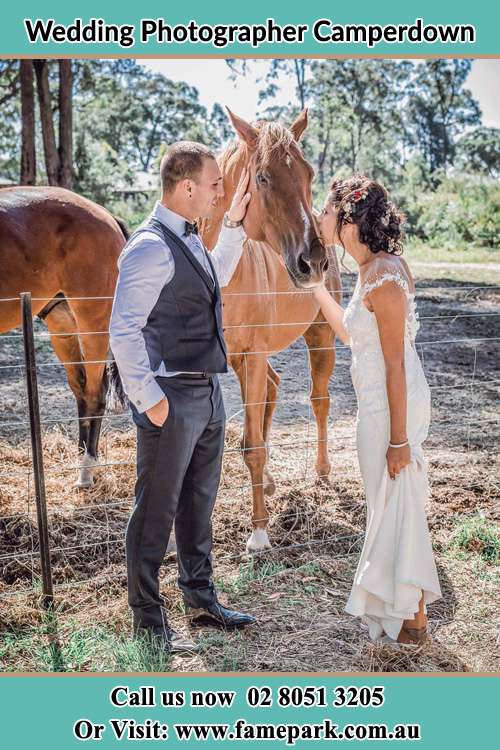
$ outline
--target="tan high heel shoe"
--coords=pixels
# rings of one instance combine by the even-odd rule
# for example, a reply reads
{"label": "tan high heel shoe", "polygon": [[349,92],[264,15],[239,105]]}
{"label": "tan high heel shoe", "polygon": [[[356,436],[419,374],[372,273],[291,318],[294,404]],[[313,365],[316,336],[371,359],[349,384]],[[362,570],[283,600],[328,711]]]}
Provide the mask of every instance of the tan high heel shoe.
{"label": "tan high heel shoe", "polygon": [[419,604],[419,609],[414,618],[410,620],[404,620],[403,624],[397,639],[398,643],[406,644],[421,645],[430,640],[430,636],[428,632],[428,623],[424,608],[423,592]]}
{"label": "tan high heel shoe", "polygon": [[408,628],[404,624],[397,638],[397,642],[404,644],[421,645],[430,640],[430,638],[427,627],[417,628]]}

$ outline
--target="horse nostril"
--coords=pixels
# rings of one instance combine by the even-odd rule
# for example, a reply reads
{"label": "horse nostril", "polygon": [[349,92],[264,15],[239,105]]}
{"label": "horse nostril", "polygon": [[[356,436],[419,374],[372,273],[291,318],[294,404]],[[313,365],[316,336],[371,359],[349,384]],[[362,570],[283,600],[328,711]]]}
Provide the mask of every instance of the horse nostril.
{"label": "horse nostril", "polygon": [[299,270],[302,274],[309,274],[311,271],[311,266],[310,262],[306,258],[303,253],[300,253],[298,257],[298,261],[297,262]]}

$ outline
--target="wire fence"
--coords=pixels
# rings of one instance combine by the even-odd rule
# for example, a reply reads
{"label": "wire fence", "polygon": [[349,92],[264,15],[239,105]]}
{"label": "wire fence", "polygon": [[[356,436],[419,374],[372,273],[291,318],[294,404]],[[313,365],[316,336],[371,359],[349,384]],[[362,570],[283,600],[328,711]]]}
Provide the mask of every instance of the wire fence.
{"label": "wire fence", "polygon": [[[93,490],[79,491],[72,486],[80,470],[73,427],[102,417],[73,417],[74,402],[64,376],[64,367],[111,364],[111,358],[58,361],[49,348],[49,338],[75,335],[75,331],[49,333],[38,322],[31,333],[25,310],[24,331],[10,331],[0,337],[0,381],[2,389],[0,498],[0,599],[43,591],[43,600],[49,604],[58,590],[106,579],[106,567],[119,565],[124,573],[124,535],[126,522],[134,500],[135,448],[130,415],[107,410],[104,416],[99,461],[92,468],[96,481]],[[430,444],[459,446],[473,465],[480,452],[492,453],[498,435],[498,353],[500,344],[499,311],[493,304],[500,285],[442,285],[428,283],[417,287],[417,296],[436,309],[420,316],[421,332],[416,345],[430,384],[434,410]],[[322,443],[328,442],[331,454],[343,453],[354,469],[356,399],[348,383],[349,346],[335,345],[337,362],[330,388],[334,403],[327,439],[316,437],[313,408],[330,395],[310,396],[312,381],[308,358],[311,352],[331,349],[325,346],[307,347],[300,338],[284,353],[258,347],[248,351],[230,351],[229,355],[243,357],[246,366],[252,357],[273,356],[283,375],[282,396],[275,399],[237,398],[231,385],[228,424],[234,423],[238,430],[230,431],[224,453],[224,472],[221,495],[215,514],[230,514],[230,533],[244,546],[245,533],[251,531],[251,494],[258,487],[267,486],[267,479],[252,480],[244,464],[245,452],[256,449],[246,439],[244,422],[245,408],[275,405],[282,421],[265,446],[278,468],[275,480],[277,494],[307,492],[319,478],[313,468],[315,456]],[[316,508],[312,505],[299,508],[280,508],[275,546],[260,555],[293,554],[294,550],[336,550],[347,556],[359,551],[363,537],[362,529],[318,529],[314,522]],[[251,333],[270,327],[305,329],[323,321],[300,321],[227,325],[226,332],[247,330]],[[240,551],[218,553],[217,564],[232,563],[242,558]],[[303,295],[311,292],[296,290],[289,292],[248,292],[257,298],[280,294]],[[78,337],[109,335],[107,330],[78,331]],[[19,298],[0,299],[0,303],[20,303]],[[235,432],[243,432],[243,448],[235,438]],[[490,477],[492,492],[498,492],[498,483]],[[97,303],[110,297],[84,297]],[[32,298],[32,302],[49,302],[50,298]],[[224,297],[248,295],[242,292]],[[31,360],[26,352],[32,346]],[[343,384],[337,396],[336,385]],[[247,519],[241,516],[248,507]]]}

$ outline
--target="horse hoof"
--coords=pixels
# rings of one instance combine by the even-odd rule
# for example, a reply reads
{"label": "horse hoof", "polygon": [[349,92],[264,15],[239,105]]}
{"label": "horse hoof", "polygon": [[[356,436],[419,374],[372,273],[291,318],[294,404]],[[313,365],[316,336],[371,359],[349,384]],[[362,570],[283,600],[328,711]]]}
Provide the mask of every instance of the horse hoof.
{"label": "horse hoof", "polygon": [[80,461],[80,471],[79,476],[75,484],[77,488],[86,489],[92,487],[94,480],[94,470],[98,463],[97,459],[89,454],[85,454]]}
{"label": "horse hoof", "polygon": [[92,476],[88,477],[84,477],[80,476],[75,483],[75,486],[79,489],[88,489],[92,487],[94,482],[93,478]]}
{"label": "horse hoof", "polygon": [[262,551],[266,549],[270,549],[271,547],[267,531],[265,529],[255,528],[246,543],[246,550],[248,554]]}
{"label": "horse hoof", "polygon": [[328,488],[332,486],[331,480],[327,474],[323,475],[319,474],[317,478],[315,483],[317,487],[324,488]]}

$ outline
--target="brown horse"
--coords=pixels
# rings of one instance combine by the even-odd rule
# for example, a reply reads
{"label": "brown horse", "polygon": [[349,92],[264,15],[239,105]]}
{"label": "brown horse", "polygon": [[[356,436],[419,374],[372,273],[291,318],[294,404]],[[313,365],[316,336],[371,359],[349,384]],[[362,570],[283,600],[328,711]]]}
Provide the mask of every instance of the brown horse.
{"label": "brown horse", "polygon": [[19,293],[30,290],[33,298],[33,312],[46,322],[57,357],[65,364],[68,382],[77,400],[79,420],[79,447],[81,466],[77,486],[88,487],[92,482],[93,467],[97,463],[98,443],[110,377],[123,404],[123,394],[116,367],[105,368],[109,345],[108,328],[117,273],[116,261],[126,240],[126,229],[102,207],[68,190],[55,187],[17,187],[0,189],[0,333],[21,325]]}
{"label": "brown horse", "polygon": [[316,468],[318,477],[326,481],[330,471],[327,443],[327,425],[329,406],[328,382],[335,364],[334,337],[331,329],[325,321],[313,296],[306,290],[321,281],[326,271],[328,286],[340,300],[340,276],[335,255],[326,251],[321,243],[312,210],[311,186],[314,172],[302,155],[298,142],[307,125],[307,112],[303,111],[289,129],[276,123],[260,122],[253,126],[233,114],[229,113],[240,140],[226,151],[220,161],[225,193],[212,220],[202,222],[203,240],[210,249],[215,245],[224,213],[229,206],[243,168],[249,167],[251,198],[243,225],[248,237],[241,260],[229,285],[223,290],[224,324],[231,364],[239,379],[245,411],[245,422],[242,448],[245,462],[251,475],[253,495],[252,533],[246,544],[249,551],[258,551],[270,546],[267,530],[269,516],[264,498],[275,491],[275,483],[267,467],[268,456],[267,445],[280,379],[268,361],[269,356],[288,347],[300,336],[304,336],[309,352],[312,385],[310,397],[316,420],[318,441]]}

